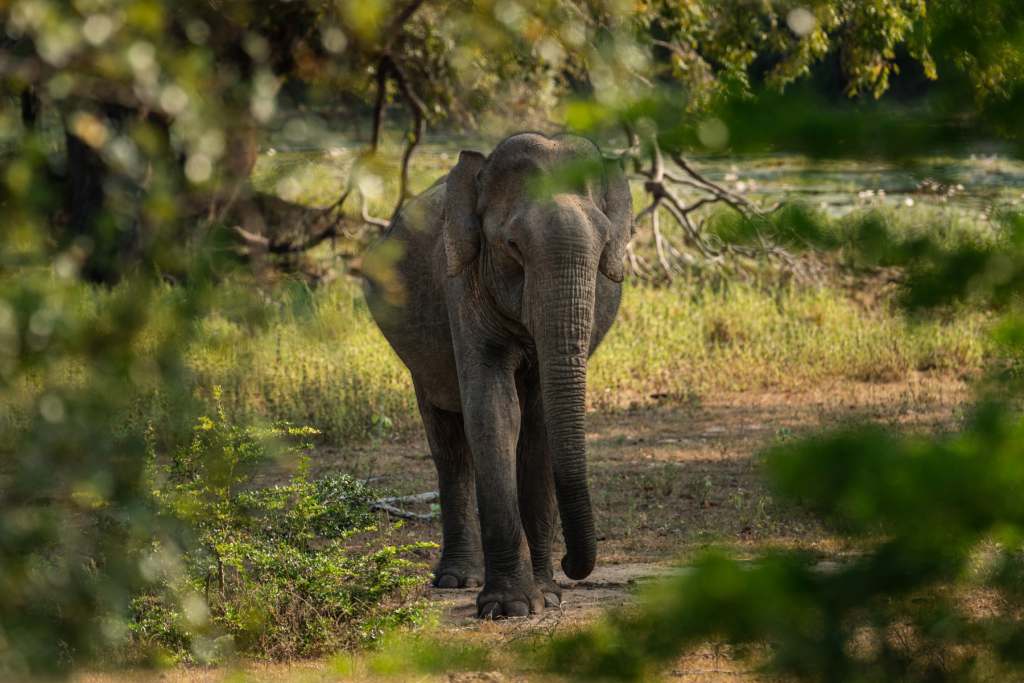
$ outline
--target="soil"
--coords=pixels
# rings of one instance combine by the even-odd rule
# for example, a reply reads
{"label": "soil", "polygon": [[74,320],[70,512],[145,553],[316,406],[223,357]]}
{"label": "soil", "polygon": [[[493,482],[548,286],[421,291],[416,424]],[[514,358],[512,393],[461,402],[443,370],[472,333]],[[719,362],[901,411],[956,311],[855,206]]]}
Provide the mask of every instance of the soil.
{"label": "soil", "polygon": [[[442,611],[442,629],[503,642],[575,628],[596,618],[602,611],[629,603],[646,582],[673,572],[686,571],[686,562],[706,547],[725,547],[745,557],[773,547],[799,547],[816,553],[823,564],[839,561],[855,549],[805,512],[774,501],[759,470],[759,453],[781,440],[855,421],[869,420],[908,429],[935,432],[955,428],[969,392],[963,380],[921,372],[897,383],[836,383],[791,393],[752,392],[718,396],[684,404],[655,400],[628,411],[588,415],[588,441],[591,490],[599,533],[598,566],[587,580],[573,582],[559,572],[556,578],[564,589],[562,608],[530,618],[485,623],[475,618],[475,590],[428,590],[428,595]],[[432,490],[436,485],[425,439],[419,436],[345,449],[324,449],[314,467],[323,471],[359,468],[378,485],[403,495]],[[688,653],[668,675],[679,680],[749,680],[753,675],[747,663],[730,659],[720,648],[707,647]],[[401,532],[410,540],[427,538],[440,542],[439,522],[409,521]],[[427,506],[410,506],[410,511],[427,512]]]}
{"label": "soil", "polygon": [[[970,391],[961,379],[921,372],[896,383],[841,382],[785,393],[757,391],[721,395],[683,403],[653,398],[629,410],[588,414],[588,467],[598,535],[598,568],[616,565],[661,565],[682,563],[706,546],[726,547],[744,554],[767,548],[801,546],[829,555],[843,552],[843,542],[806,514],[773,500],[758,466],[764,448],[797,436],[858,421],[868,421],[924,431],[940,431],[954,428]],[[341,448],[325,447],[318,451],[312,464],[314,476],[340,471],[353,473],[398,496],[436,490],[436,478],[424,436],[416,435]],[[416,540],[440,540],[440,524],[436,521],[408,521],[400,534]],[[429,506],[411,505],[409,511],[429,513]]]}

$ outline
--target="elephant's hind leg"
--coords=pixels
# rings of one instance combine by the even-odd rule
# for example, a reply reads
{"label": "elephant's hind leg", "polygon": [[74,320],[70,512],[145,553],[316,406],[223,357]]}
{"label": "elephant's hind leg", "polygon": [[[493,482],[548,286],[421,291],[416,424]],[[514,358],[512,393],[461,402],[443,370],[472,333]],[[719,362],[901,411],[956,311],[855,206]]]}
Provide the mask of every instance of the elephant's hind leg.
{"label": "elephant's hind leg", "polygon": [[438,475],[443,535],[441,559],[435,569],[433,582],[436,587],[443,588],[478,587],[483,585],[484,575],[482,550],[476,500],[475,481],[471,452],[466,439],[461,414],[442,410],[430,405],[417,388],[417,398],[427,437]]}
{"label": "elephant's hind leg", "polygon": [[517,452],[517,472],[520,514],[529,545],[535,582],[544,597],[545,605],[552,608],[561,604],[561,589],[554,580],[552,568],[552,541],[557,530],[556,503],[551,456],[544,422],[539,390],[535,387],[531,389],[524,387],[521,395],[525,397],[522,403],[523,414]]}

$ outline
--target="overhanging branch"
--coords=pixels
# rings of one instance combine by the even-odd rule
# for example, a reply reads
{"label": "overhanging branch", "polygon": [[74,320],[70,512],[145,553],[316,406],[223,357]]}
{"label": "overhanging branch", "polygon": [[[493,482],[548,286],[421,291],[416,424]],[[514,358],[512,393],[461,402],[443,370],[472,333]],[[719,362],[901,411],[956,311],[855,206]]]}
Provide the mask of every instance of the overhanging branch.
{"label": "overhanging branch", "polygon": [[[750,259],[766,258],[778,261],[788,270],[811,277],[807,268],[787,251],[764,237],[756,223],[766,219],[765,213],[750,200],[714,182],[701,173],[679,152],[671,152],[667,155],[678,169],[668,170],[656,136],[643,141],[628,123],[622,123],[628,146],[620,155],[630,160],[650,200],[635,217],[637,224],[649,219],[654,252],[662,278],[672,282],[675,272],[685,272],[686,268],[702,263],[715,269],[727,267],[727,257]],[[712,235],[705,234],[702,221],[695,221],[695,217],[702,209],[719,203],[729,207],[745,218],[752,221],[758,244],[754,246],[723,243]],[[682,231],[686,244],[698,253],[696,258],[675,245],[662,228],[660,212],[663,208]],[[650,279],[654,274],[631,244],[627,254],[631,270],[636,276]],[[673,187],[684,187],[701,194],[688,205]]]}

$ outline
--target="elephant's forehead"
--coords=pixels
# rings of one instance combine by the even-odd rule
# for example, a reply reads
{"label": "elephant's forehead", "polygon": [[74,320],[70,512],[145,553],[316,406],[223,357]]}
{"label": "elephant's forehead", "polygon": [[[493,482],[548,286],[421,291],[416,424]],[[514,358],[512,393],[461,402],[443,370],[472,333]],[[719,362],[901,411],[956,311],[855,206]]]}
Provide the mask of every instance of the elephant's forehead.
{"label": "elephant's forehead", "polygon": [[600,155],[594,145],[585,139],[574,136],[565,136],[550,138],[539,134],[527,133],[512,136],[498,145],[492,153],[487,168],[495,173],[520,171],[525,173],[551,169],[558,164],[583,157]]}

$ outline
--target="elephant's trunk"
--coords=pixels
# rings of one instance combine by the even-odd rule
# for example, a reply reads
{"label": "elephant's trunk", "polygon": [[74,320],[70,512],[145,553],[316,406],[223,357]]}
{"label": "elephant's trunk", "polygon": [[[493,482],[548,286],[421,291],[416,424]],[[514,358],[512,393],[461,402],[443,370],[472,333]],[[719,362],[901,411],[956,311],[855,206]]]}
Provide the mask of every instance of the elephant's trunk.
{"label": "elephant's trunk", "polygon": [[587,480],[585,429],[586,369],[593,322],[598,258],[587,249],[561,254],[550,259],[537,283],[540,291],[530,293],[543,305],[534,311],[539,373],[544,414],[552,457],[556,493],[567,552],[561,563],[565,574],[572,579],[583,579],[591,573],[596,560],[596,537]]}

